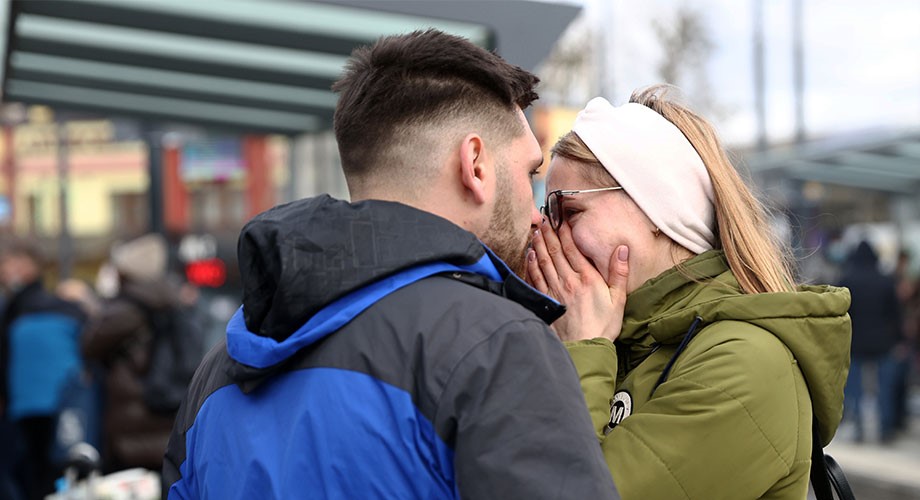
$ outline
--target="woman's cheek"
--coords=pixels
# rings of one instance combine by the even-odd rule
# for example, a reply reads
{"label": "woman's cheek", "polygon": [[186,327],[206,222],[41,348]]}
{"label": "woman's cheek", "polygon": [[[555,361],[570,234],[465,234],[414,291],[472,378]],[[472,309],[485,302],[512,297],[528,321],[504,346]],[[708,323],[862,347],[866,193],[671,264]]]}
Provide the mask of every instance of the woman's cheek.
{"label": "woman's cheek", "polygon": [[574,227],[572,233],[573,239],[577,249],[588,259],[593,263],[595,268],[600,272],[602,276],[606,277],[607,269],[609,260],[610,252],[599,238],[597,233],[586,230],[584,225]]}

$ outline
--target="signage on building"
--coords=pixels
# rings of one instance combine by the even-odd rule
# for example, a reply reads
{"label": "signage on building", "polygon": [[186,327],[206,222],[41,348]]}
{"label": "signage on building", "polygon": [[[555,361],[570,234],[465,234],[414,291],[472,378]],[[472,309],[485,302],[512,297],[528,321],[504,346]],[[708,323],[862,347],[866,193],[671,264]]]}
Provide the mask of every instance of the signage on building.
{"label": "signage on building", "polygon": [[180,176],[185,183],[206,182],[223,182],[245,179],[245,164],[242,154],[242,145],[240,140],[235,138],[217,138],[201,141],[193,141],[185,142],[182,146],[180,156]]}
{"label": "signage on building", "polygon": [[[60,140],[60,124],[52,123],[36,123],[24,124],[16,127],[14,138],[14,150],[18,156],[39,156],[52,154],[56,151]],[[67,122],[66,127],[69,147],[76,151],[91,149],[95,152],[108,150],[115,147],[114,136],[114,124],[109,120],[93,120],[91,121],[75,121]]]}

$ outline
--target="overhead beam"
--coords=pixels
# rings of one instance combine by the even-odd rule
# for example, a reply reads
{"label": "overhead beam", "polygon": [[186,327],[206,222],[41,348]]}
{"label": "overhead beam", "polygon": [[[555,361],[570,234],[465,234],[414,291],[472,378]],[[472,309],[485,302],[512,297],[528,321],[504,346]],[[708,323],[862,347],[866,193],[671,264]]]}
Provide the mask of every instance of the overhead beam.
{"label": "overhead beam", "polygon": [[170,97],[186,96],[194,100],[223,103],[282,110],[298,110],[314,113],[325,113],[331,115],[338,97],[329,90],[256,82],[230,78],[191,74],[173,71],[146,68],[30,53],[15,52],[11,57],[11,78],[79,86]]}
{"label": "overhead beam", "polygon": [[263,70],[201,60],[177,58],[170,54],[140,54],[118,47],[114,47],[107,49],[82,46],[71,43],[42,40],[18,39],[14,53],[18,51],[90,61],[142,67],[198,75],[240,79],[258,82],[323,89],[329,89],[337,78],[330,78],[295,74],[285,70]]}
{"label": "overhead beam", "polygon": [[863,152],[872,154],[876,151],[883,151],[887,153],[889,149],[895,154],[920,158],[920,143],[916,132],[909,133],[888,131],[878,132],[871,133],[851,133],[798,145],[778,146],[764,152],[745,152],[745,160],[752,171],[763,172],[775,169],[781,169],[790,161],[797,159],[822,162],[834,158],[843,153],[854,152]]}
{"label": "overhead beam", "polygon": [[915,160],[920,161],[920,140],[913,140],[915,141],[905,142],[899,144],[894,148],[898,154],[915,159]]}
{"label": "overhead beam", "polygon": [[896,179],[886,179],[879,176],[861,174],[842,170],[831,164],[797,160],[789,162],[783,171],[789,176],[796,179],[808,181],[815,181],[854,187],[905,194],[913,194],[918,191],[916,182],[906,182]]}
{"label": "overhead beam", "polygon": [[298,49],[314,46],[319,51],[343,55],[349,54],[355,45],[369,43],[384,35],[432,27],[467,38],[485,47],[490,39],[490,29],[482,24],[463,22],[311,2],[293,2],[224,0],[220,2],[208,2],[181,0],[44,0],[23,2],[22,12],[56,17],[73,20],[92,20],[99,23],[171,33],[193,35],[232,41],[238,41]]}
{"label": "overhead beam", "polygon": [[94,49],[110,49],[114,47],[121,51],[131,52],[141,57],[169,55],[176,59],[200,62],[214,62],[246,69],[284,72],[298,75],[334,79],[340,75],[348,57],[299,49],[280,48],[241,42],[218,40],[203,37],[119,27],[98,23],[68,20],[30,14],[20,14],[15,25],[15,34],[22,40],[37,40],[67,44]]}
{"label": "overhead beam", "polygon": [[[326,120],[331,120],[334,112],[333,108],[321,108],[261,99],[260,96],[244,97],[236,97],[199,91],[178,91],[158,86],[138,85],[132,85],[116,82],[96,79],[84,76],[63,76],[48,79],[48,74],[30,71],[11,71],[10,80],[27,81],[76,89],[88,89],[134,95],[140,98],[151,97],[165,98],[223,106],[239,107],[289,113],[296,113],[320,117]],[[15,94],[9,94],[12,100]]]}
{"label": "overhead beam", "polygon": [[68,106],[114,111],[124,114],[137,114],[175,121],[188,120],[205,121],[240,128],[251,127],[288,134],[293,134],[318,130],[323,122],[314,116],[238,106],[212,104],[180,99],[137,95],[128,93],[73,87],[21,80],[10,79],[7,83],[7,92],[11,98],[24,101],[62,104]]}
{"label": "overhead beam", "polygon": [[844,153],[836,157],[835,160],[842,165],[857,167],[865,171],[874,173],[880,175],[898,175],[915,179],[920,181],[920,161],[911,159],[906,159],[902,157],[853,151]]}

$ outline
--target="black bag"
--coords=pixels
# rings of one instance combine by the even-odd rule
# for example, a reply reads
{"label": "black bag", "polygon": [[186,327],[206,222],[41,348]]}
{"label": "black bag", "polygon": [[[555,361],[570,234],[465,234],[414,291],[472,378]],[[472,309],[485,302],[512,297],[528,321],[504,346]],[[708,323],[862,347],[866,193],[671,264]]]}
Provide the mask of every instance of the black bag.
{"label": "black bag", "polygon": [[158,310],[152,310],[144,307],[150,325],[153,331],[153,340],[151,346],[150,364],[144,383],[144,400],[148,408],[153,412],[167,414],[177,411],[187,391],[188,385],[195,371],[206,353],[206,345],[202,328],[192,311],[174,307]]}
{"label": "black bag", "polygon": [[818,431],[817,420],[813,420],[813,440],[812,461],[810,477],[813,489],[817,500],[855,500],[855,497],[841,467],[831,456],[824,453],[821,444],[821,439]]}

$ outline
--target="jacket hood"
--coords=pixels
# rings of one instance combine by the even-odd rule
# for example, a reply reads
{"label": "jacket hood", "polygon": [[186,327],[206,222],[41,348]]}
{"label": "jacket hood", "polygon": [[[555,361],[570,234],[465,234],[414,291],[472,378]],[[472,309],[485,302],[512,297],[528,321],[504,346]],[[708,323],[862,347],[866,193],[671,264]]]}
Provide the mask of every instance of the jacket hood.
{"label": "jacket hood", "polygon": [[323,195],[278,206],[257,216],[243,227],[238,243],[238,256],[243,288],[243,306],[246,326],[251,332],[280,341],[286,338],[324,306],[353,290],[380,279],[410,265],[438,261],[474,264],[484,255],[484,248],[473,235],[437,216],[396,203],[372,200],[352,204]]}
{"label": "jacket hood", "polygon": [[619,342],[639,354],[650,351],[656,344],[679,344],[695,317],[701,317],[704,325],[723,320],[736,320],[750,323],[770,332],[785,344],[798,362],[808,386],[822,438],[827,444],[834,434],[843,412],[843,391],[849,365],[851,326],[849,315],[850,295],[848,289],[830,286],[802,286],[795,292],[744,294],[720,251],[708,251],[693,258],[682,266],[691,279],[675,268],[647,282],[628,296],[623,327]]}
{"label": "jacket hood", "polygon": [[323,195],[278,206],[256,217],[243,228],[238,244],[244,303],[227,325],[227,345],[230,356],[244,367],[236,367],[238,380],[262,377],[259,372],[276,366],[302,348],[335,331],[388,293],[425,277],[448,272],[521,303],[549,322],[562,314],[563,307],[524,284],[471,233],[440,217],[399,203],[371,200],[352,204]]}
{"label": "jacket hood", "polygon": [[860,267],[871,267],[873,268],[878,265],[878,257],[875,251],[867,241],[861,241],[848,259],[848,264]]}

